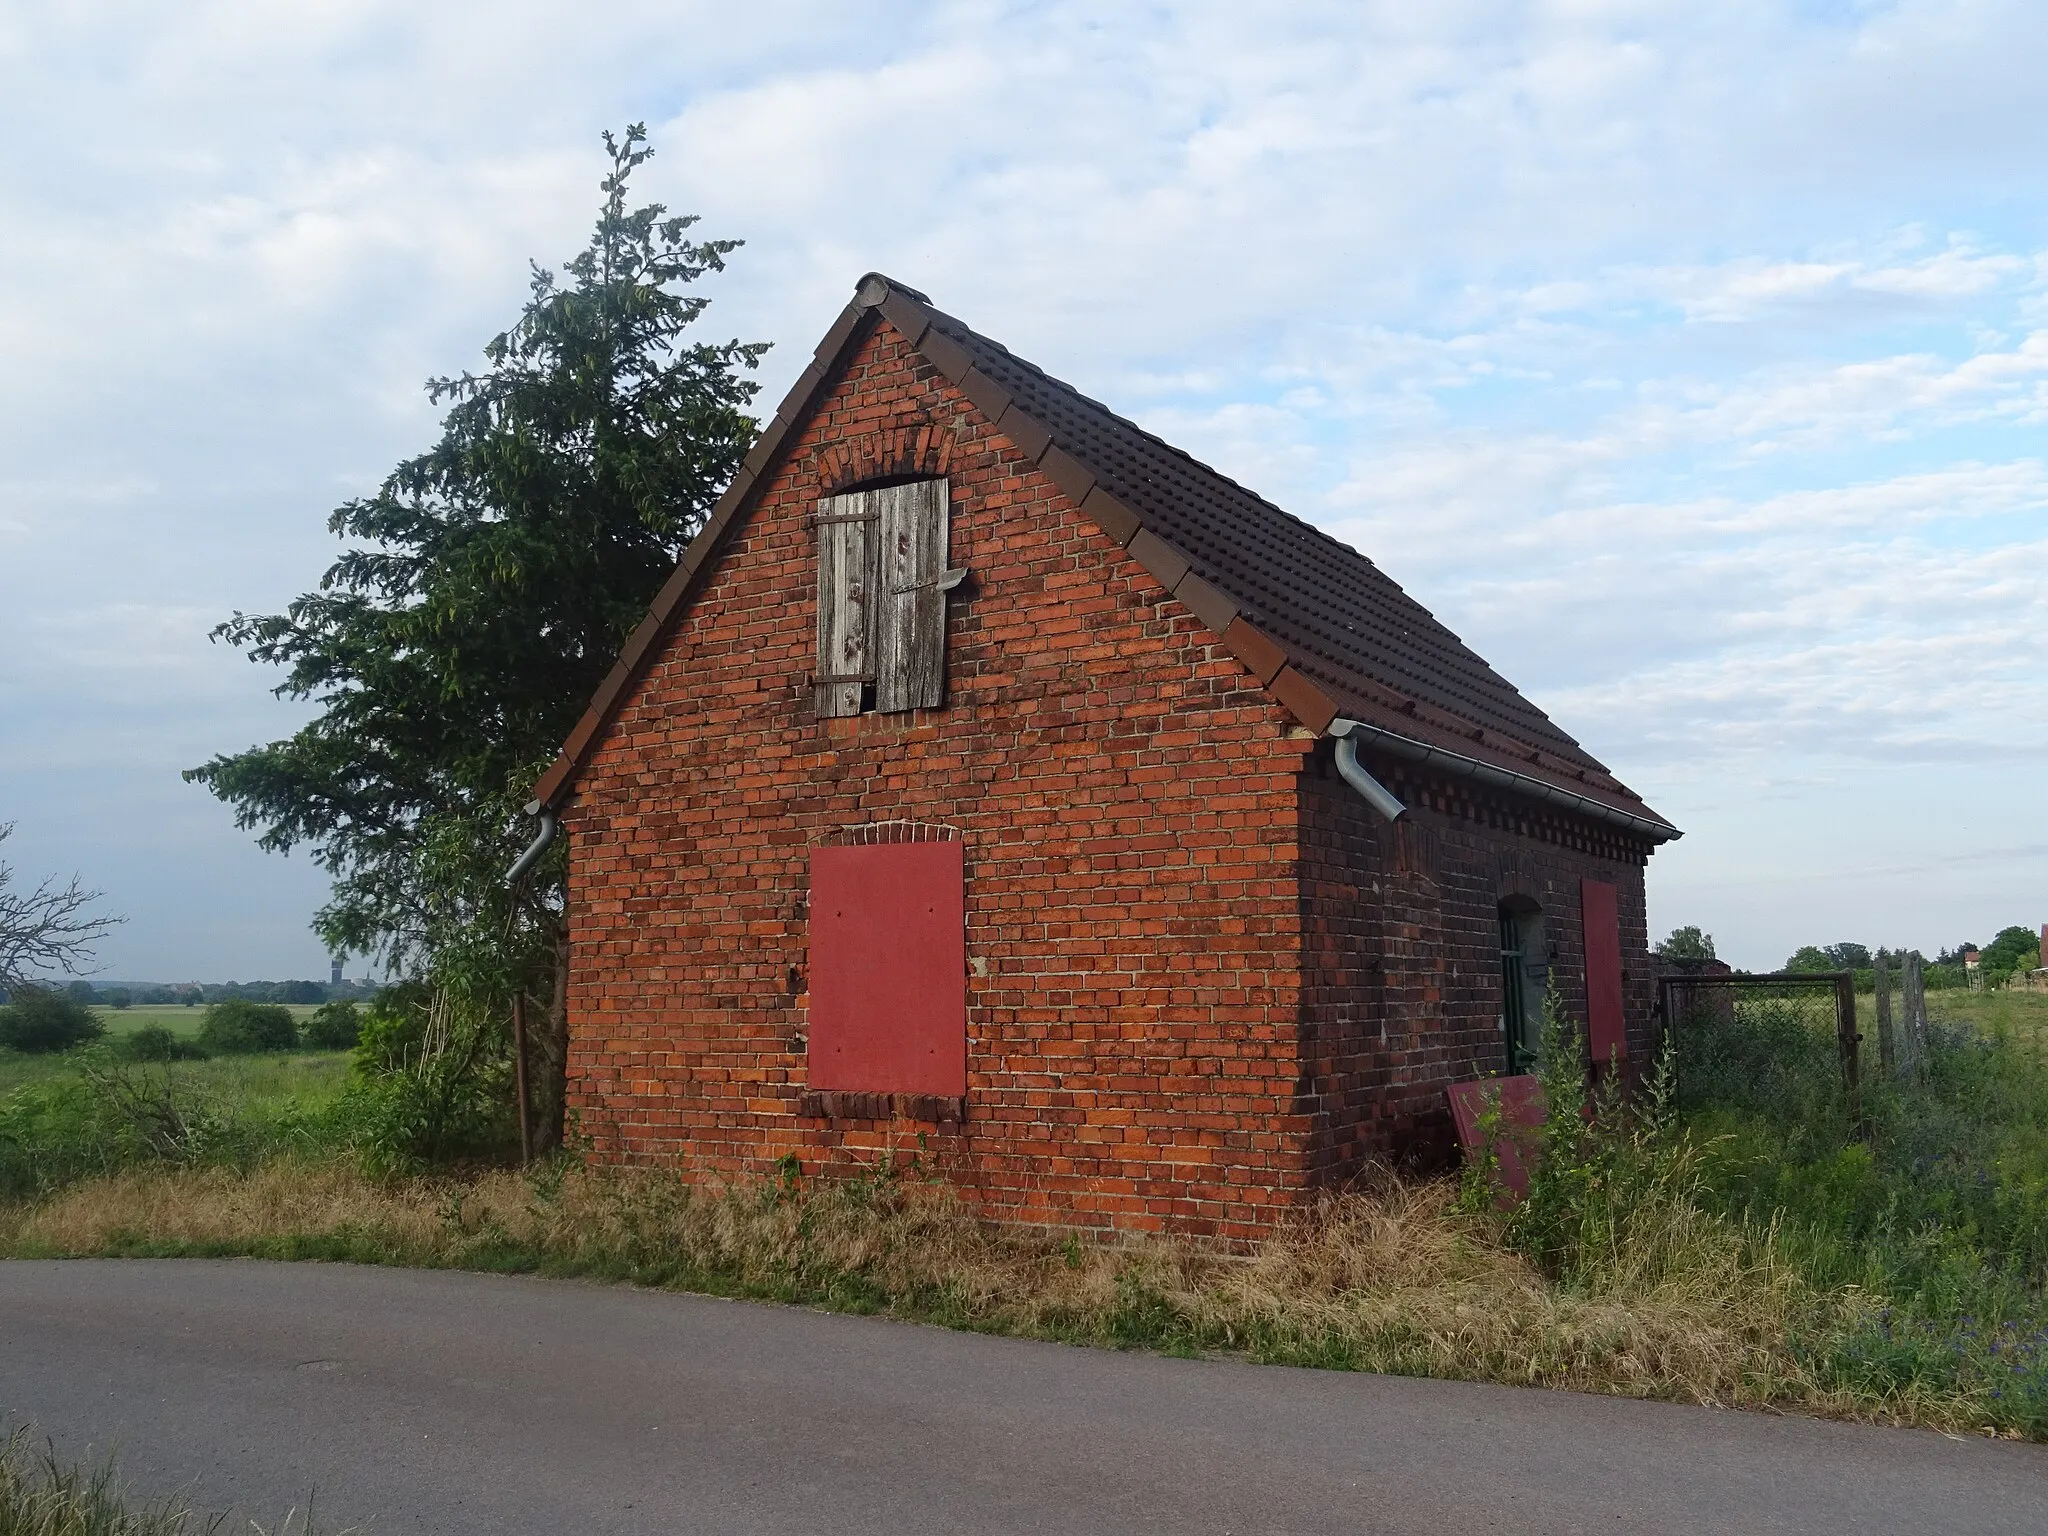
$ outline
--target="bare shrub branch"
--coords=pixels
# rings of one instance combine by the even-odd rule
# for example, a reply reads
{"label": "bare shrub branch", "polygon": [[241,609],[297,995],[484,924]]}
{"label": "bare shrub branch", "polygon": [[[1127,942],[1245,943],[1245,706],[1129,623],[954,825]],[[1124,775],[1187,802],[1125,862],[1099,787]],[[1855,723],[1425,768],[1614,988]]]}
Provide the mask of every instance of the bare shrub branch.
{"label": "bare shrub branch", "polygon": [[[104,894],[83,888],[76,876],[63,886],[48,878],[29,891],[15,891],[12,866],[0,860],[0,987],[12,991],[53,973],[75,975],[90,958],[96,942],[125,919],[107,915],[93,915],[86,910]],[[0,844],[14,831],[14,823],[0,823]]]}

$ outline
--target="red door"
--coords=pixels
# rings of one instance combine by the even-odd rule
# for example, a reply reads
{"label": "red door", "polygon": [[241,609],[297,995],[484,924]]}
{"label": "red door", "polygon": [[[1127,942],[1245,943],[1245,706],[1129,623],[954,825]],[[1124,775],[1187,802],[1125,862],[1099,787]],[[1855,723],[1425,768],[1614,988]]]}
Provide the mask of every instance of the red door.
{"label": "red door", "polygon": [[1626,1056],[1625,1016],[1616,886],[1610,883],[1584,879],[1582,883],[1582,908],[1586,978],[1587,1021],[1591,1058],[1597,1066]]}

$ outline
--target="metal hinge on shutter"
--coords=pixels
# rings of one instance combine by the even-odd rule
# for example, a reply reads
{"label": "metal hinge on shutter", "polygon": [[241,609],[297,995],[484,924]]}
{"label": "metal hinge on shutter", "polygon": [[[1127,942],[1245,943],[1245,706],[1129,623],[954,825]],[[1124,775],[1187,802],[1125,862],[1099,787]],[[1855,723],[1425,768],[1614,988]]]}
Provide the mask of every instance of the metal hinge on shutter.
{"label": "metal hinge on shutter", "polygon": [[964,582],[969,573],[966,568],[955,568],[945,571],[933,580],[908,584],[891,588],[892,593],[899,594],[914,592],[929,588],[944,592],[952,591]]}

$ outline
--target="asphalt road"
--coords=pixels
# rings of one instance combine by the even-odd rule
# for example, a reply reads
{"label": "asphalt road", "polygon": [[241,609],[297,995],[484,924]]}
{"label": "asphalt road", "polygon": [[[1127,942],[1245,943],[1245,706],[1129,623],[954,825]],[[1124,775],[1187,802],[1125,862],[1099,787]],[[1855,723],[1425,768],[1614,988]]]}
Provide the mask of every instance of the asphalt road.
{"label": "asphalt road", "polygon": [[318,1265],[115,1261],[0,1264],[0,1411],[34,1419],[68,1453],[116,1451],[123,1473],[151,1492],[181,1489],[205,1508],[238,1507],[269,1524],[313,1490],[327,1531],[659,1533],[1356,1532],[2048,1532],[2048,1449],[1529,1390],[1114,1354],[784,1308],[530,1279]]}

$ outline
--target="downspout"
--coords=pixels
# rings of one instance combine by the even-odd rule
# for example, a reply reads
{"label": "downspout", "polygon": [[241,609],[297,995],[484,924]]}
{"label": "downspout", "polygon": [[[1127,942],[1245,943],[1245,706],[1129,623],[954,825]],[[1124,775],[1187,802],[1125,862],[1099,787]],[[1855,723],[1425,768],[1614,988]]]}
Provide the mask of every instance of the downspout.
{"label": "downspout", "polygon": [[[525,1022],[525,997],[523,985],[514,989],[512,1001],[512,1016],[517,1114],[522,1168],[529,1164],[532,1154],[526,1066],[528,1055]],[[559,822],[552,808],[537,800],[524,807],[527,815],[539,817],[540,825],[536,836],[507,873],[506,885],[514,891],[547,850],[557,833]]]}
{"label": "downspout", "polygon": [[506,884],[514,887],[535,865],[551,844],[558,831],[558,820],[552,807],[537,800],[525,806],[525,814],[539,817],[539,830],[533,841],[522,853],[507,873]]}
{"label": "downspout", "polygon": [[1349,733],[1350,722],[1340,720],[1332,723],[1331,733],[1336,736],[1335,763],[1340,776],[1377,812],[1390,823],[1398,821],[1406,812],[1406,806],[1365,770],[1358,760],[1356,739]]}

